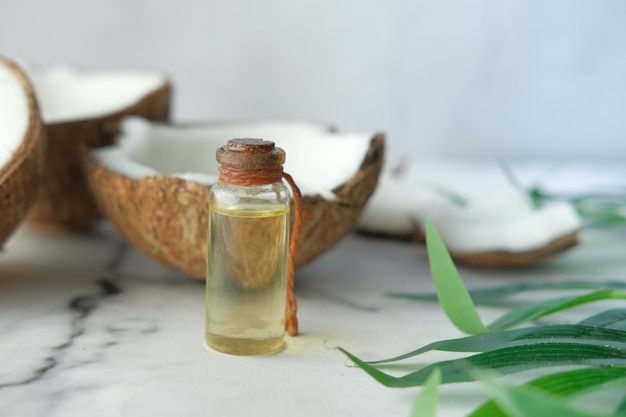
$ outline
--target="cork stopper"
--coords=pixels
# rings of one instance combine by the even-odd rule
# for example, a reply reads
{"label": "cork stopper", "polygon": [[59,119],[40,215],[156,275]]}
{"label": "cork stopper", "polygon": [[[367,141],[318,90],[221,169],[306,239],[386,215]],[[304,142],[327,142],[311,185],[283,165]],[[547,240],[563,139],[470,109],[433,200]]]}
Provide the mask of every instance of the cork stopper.
{"label": "cork stopper", "polygon": [[230,168],[246,170],[247,169],[262,169],[279,167],[283,165],[285,161],[285,152],[280,148],[276,147],[274,142],[260,139],[246,138],[228,140],[226,145],[219,148],[216,154],[216,158],[219,163]]}

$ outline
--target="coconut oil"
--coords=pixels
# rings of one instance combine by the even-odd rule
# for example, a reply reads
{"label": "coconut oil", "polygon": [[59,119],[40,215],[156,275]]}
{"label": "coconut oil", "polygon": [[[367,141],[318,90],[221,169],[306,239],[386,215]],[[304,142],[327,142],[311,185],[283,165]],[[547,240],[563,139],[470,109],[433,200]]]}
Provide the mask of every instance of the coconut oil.
{"label": "coconut oil", "polygon": [[208,273],[212,278],[207,281],[206,316],[206,341],[209,346],[219,351],[242,355],[255,355],[271,353],[282,349],[285,327],[285,314],[288,243],[289,207],[269,209],[232,208],[226,209],[210,207],[209,246],[213,248],[208,255]]}
{"label": "coconut oil", "polygon": [[220,182],[211,188],[211,201],[209,209],[209,227],[206,286],[206,322],[205,339],[208,346],[222,352],[240,355],[259,355],[273,353],[282,349],[284,338],[288,295],[287,291],[290,226],[290,193],[281,180],[285,153],[272,142],[253,139],[233,139],[217,151],[217,159],[220,164]]}

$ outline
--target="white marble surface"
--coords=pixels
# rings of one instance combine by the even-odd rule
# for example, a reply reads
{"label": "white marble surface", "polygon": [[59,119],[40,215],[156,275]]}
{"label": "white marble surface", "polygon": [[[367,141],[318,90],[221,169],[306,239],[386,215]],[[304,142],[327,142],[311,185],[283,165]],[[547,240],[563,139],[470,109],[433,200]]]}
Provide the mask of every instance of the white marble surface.
{"label": "white marble surface", "polygon": [[[204,286],[148,258],[124,242],[106,223],[92,233],[78,236],[41,233],[23,227],[10,239],[0,260],[0,415],[13,417],[134,416],[158,417],[212,415],[229,416],[408,416],[418,389],[389,389],[378,384],[359,369],[346,366],[345,357],[334,347],[341,346],[364,358],[374,359],[402,353],[436,340],[460,336],[437,305],[389,298],[387,292],[432,291],[424,247],[351,235],[334,250],[298,272],[296,291],[302,335],[287,339],[285,351],[269,357],[234,357],[213,352],[203,345]],[[626,281],[626,241],[622,231],[615,233],[586,232],[578,249],[539,267],[517,271],[484,271],[460,268],[469,287],[499,284],[516,280],[612,279]],[[440,416],[461,416],[486,397],[478,384],[459,384],[443,387]],[[430,353],[416,362],[425,363],[452,357],[443,353]],[[498,315],[501,310],[481,308],[486,322]]]}
{"label": "white marble surface", "polygon": [[[203,285],[155,263],[124,243],[115,232],[105,226],[96,233],[83,236],[44,235],[25,229],[13,237],[0,261],[0,414],[4,416],[122,416],[182,416],[207,415],[242,416],[247,415],[354,416],[407,415],[418,389],[395,390],[382,387],[358,369],[346,367],[343,355],[333,348],[339,345],[370,359],[401,353],[435,340],[459,335],[435,304],[410,302],[385,297],[387,291],[413,292],[432,289],[423,247],[353,236],[346,240],[334,251],[298,273],[297,296],[299,301],[302,336],[288,338],[286,350],[271,357],[232,357],[208,350],[203,344]],[[469,286],[488,285],[514,280],[584,278],[626,280],[626,245],[622,235],[585,235],[581,246],[567,255],[536,269],[509,272],[462,270]],[[485,396],[477,384],[459,384],[443,389],[441,416],[460,416]],[[445,354],[430,354],[421,360],[430,361],[451,357]],[[494,317],[497,311],[483,310],[484,318]]]}

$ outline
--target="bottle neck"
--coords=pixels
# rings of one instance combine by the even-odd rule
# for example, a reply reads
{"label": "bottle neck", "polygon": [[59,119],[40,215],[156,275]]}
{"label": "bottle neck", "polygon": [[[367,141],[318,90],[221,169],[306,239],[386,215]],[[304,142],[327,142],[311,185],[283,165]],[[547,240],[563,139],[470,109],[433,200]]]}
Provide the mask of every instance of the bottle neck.
{"label": "bottle neck", "polygon": [[222,184],[244,186],[252,186],[265,185],[280,182],[283,177],[283,169],[282,165],[268,168],[256,169],[237,169],[224,165],[219,165],[219,180]]}

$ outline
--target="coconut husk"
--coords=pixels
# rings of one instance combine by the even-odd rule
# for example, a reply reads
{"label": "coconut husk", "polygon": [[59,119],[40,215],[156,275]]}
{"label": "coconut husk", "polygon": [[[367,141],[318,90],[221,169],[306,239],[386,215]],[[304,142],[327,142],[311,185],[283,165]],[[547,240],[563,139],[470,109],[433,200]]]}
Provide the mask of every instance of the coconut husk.
{"label": "coconut husk", "polygon": [[0,247],[26,215],[29,209],[38,196],[39,187],[43,176],[43,171],[45,140],[45,132],[31,83],[17,65],[0,57],[0,65],[7,67],[13,73],[20,82],[26,94],[29,112],[29,123],[21,144],[10,160],[0,170],[0,199],[1,203],[0,230]]}
{"label": "coconut husk", "polygon": [[27,219],[30,224],[43,229],[78,230],[87,228],[102,217],[89,191],[82,169],[82,159],[85,148],[112,145],[119,130],[119,125],[122,118],[129,115],[137,115],[155,121],[164,121],[168,119],[171,90],[170,83],[166,81],[163,85],[134,103],[116,112],[94,118],[47,124],[46,129],[49,144],[46,153],[45,177],[42,184],[41,195]]}
{"label": "coconut husk", "polygon": [[383,162],[384,134],[377,134],[372,139],[370,148],[357,174],[350,180],[333,190],[337,197],[336,201],[328,201],[319,196],[303,196],[303,207],[302,228],[299,247],[296,257],[296,266],[300,267],[312,261],[318,256],[336,245],[344,236],[355,228],[359,217],[364,208],[367,201],[375,189]]}
{"label": "coconut husk", "polygon": [[[204,279],[206,272],[205,260],[207,251],[207,221],[210,190],[207,186],[169,176],[159,176],[131,179],[100,164],[87,154],[85,161],[85,172],[91,189],[99,208],[122,235],[140,250],[166,264],[178,269],[195,278]],[[310,262],[335,245],[347,234],[352,231],[367,200],[375,188],[382,165],[384,142],[384,135],[378,134],[372,138],[369,149],[357,173],[349,180],[334,190],[338,198],[334,201],[327,201],[318,196],[303,196],[302,228],[296,259],[296,267],[300,267]]]}
{"label": "coconut husk", "polygon": [[544,246],[536,249],[522,252],[495,251],[478,253],[451,253],[454,260],[461,264],[479,267],[517,268],[530,266],[538,263],[546,259],[569,249],[577,244],[580,230],[576,230],[553,240]]}

